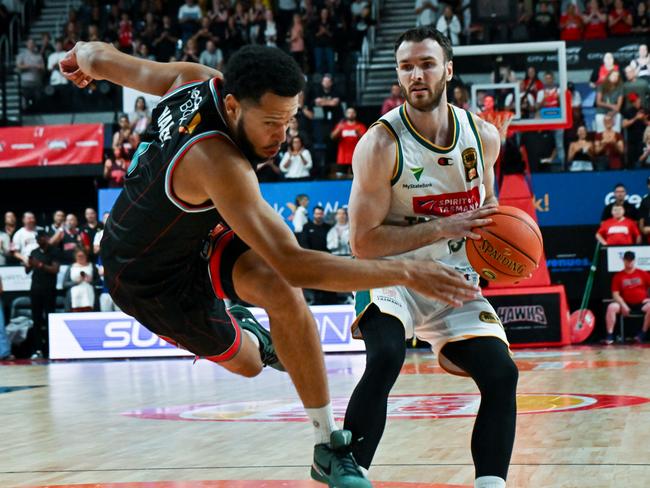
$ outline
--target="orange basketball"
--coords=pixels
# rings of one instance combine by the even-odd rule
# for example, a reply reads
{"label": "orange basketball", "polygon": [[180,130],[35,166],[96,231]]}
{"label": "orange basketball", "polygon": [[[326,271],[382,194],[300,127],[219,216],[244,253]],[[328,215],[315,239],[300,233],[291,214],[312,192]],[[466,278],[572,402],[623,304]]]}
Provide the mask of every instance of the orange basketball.
{"label": "orange basketball", "polygon": [[468,239],[466,245],[469,262],[478,274],[489,281],[502,284],[516,283],[524,279],[537,268],[543,252],[543,242],[540,230],[535,221],[525,211],[509,206],[499,206],[497,213],[489,217],[494,221],[487,226],[472,230],[482,236],[481,240]]}

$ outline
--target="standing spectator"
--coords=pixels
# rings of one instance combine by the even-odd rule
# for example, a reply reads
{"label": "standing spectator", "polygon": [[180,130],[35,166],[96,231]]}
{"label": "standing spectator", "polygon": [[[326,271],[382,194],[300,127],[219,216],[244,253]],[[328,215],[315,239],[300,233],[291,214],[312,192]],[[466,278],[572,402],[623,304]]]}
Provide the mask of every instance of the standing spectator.
{"label": "standing spectator", "polygon": [[632,33],[647,36],[650,31],[650,16],[648,13],[648,7],[646,3],[640,0],[637,4],[636,10],[633,16]]}
{"label": "standing spectator", "polygon": [[196,42],[193,38],[189,38],[186,43],[183,51],[183,55],[180,60],[180,61],[184,62],[188,62],[199,63],[199,55]]}
{"label": "standing spectator", "polygon": [[[331,74],[325,74],[322,78],[321,83],[315,91],[312,104],[314,113],[314,142],[326,146],[326,151],[325,158],[327,163],[331,162],[336,158],[334,146],[331,142],[330,135],[337,121],[341,119],[343,115],[341,104],[341,98],[338,91],[334,85]],[[324,168],[319,168],[318,175],[321,173]]]}
{"label": "standing spectator", "polygon": [[263,44],[262,38],[263,30],[264,30],[265,16],[267,9],[262,0],[255,0],[253,5],[249,9],[248,13],[249,27],[249,35],[252,43],[257,44]]}
{"label": "standing spectator", "polygon": [[584,40],[605,39],[607,36],[607,14],[601,10],[598,0],[590,0],[583,16],[583,20],[585,25],[584,32]]}
{"label": "standing spectator", "polygon": [[648,192],[643,198],[639,207],[637,215],[639,218],[639,228],[642,236],[645,236],[645,240],[647,244],[650,244],[650,175],[646,181]]}
{"label": "standing spectator", "polygon": [[255,171],[259,182],[275,182],[281,179],[282,172],[277,164],[276,165],[277,158],[271,158],[256,164]]}
{"label": "standing spectator", "polygon": [[438,15],[438,11],[439,5],[438,0],[416,0],[415,4],[416,24],[417,27],[422,27],[434,24]]}
{"label": "standing spectator", "polygon": [[642,164],[643,146],[643,137],[649,120],[646,112],[641,105],[641,97],[633,92],[628,94],[627,98],[632,105],[623,111],[623,115],[622,126],[625,131],[625,136],[627,150],[626,155],[627,168],[634,169],[637,165]]}
{"label": "standing spectator", "polygon": [[381,111],[379,115],[384,115],[395,108],[401,106],[404,102],[404,101],[399,83],[395,82],[391,86],[390,96],[383,100]]}
{"label": "standing spectator", "polygon": [[623,102],[623,85],[619,71],[613,69],[609,74],[604,82],[598,86],[596,98],[596,104],[595,131],[599,133],[603,132],[604,128],[604,120],[607,115],[612,119],[615,132],[621,132],[621,110]]}
{"label": "standing spectator", "polygon": [[609,169],[623,169],[623,160],[625,153],[625,148],[623,138],[620,132],[614,130],[614,124],[612,116],[607,114],[604,119],[604,128],[603,132],[597,133],[595,145],[596,149],[596,154],[604,156],[607,161]]}
{"label": "standing spectator", "polygon": [[42,88],[43,78],[45,71],[45,64],[41,55],[32,37],[27,39],[26,49],[20,52],[16,58],[16,67],[20,74],[23,93],[25,100],[25,107],[33,104],[40,94]]}
{"label": "standing spectator", "polygon": [[52,53],[47,57],[47,68],[50,73],[49,84],[56,87],[68,84],[68,80],[60,73],[59,62],[65,57],[66,53],[63,49],[63,40],[60,38],[56,38],[55,47]]}
{"label": "standing spectator", "polygon": [[263,34],[264,38],[264,43],[266,46],[277,47],[278,45],[278,30],[273,16],[273,12],[270,8],[265,11],[265,18]]}
{"label": "standing spectator", "polygon": [[299,2],[295,0],[279,0],[277,4],[278,5],[277,16],[277,38],[283,43],[287,36],[287,33],[292,22],[293,15],[299,11]]}
{"label": "standing spectator", "polygon": [[363,9],[369,6],[368,0],[353,0],[350,6],[350,13],[352,18],[352,22],[356,22],[361,17]]}
{"label": "standing spectator", "polygon": [[625,216],[625,209],[623,205],[617,204],[613,204],[611,213],[612,217],[602,222],[596,234],[596,238],[603,246],[618,245],[629,245],[638,244],[642,241],[639,229],[635,221]]}
{"label": "standing spectator", "polygon": [[[313,219],[305,224],[302,230],[302,234],[301,245],[305,248],[325,252],[329,252],[327,246],[327,236],[331,226],[324,221],[324,209],[320,206],[315,206],[313,212]],[[327,304],[336,303],[336,293],[328,292],[319,290],[306,290],[308,296],[310,291],[313,291],[313,302],[316,304]]]}
{"label": "standing spectator", "polygon": [[56,210],[53,214],[53,220],[50,225],[46,226],[45,230],[50,240],[50,245],[57,248],[57,249],[61,250],[62,246],[62,239],[64,234],[65,220],[65,213],[61,210]]}
{"label": "standing spectator", "polygon": [[460,44],[459,34],[461,33],[462,27],[460,21],[453,11],[450,5],[446,4],[443,9],[443,13],[438,20],[436,25],[436,29],[441,32],[450,40],[452,45],[456,46]]}
{"label": "standing spectator", "polygon": [[26,272],[29,273],[33,271],[32,276],[30,294],[33,325],[28,334],[28,338],[32,348],[32,359],[42,358],[48,352],[47,340],[48,314],[55,312],[56,296],[56,283],[61,261],[59,253],[55,248],[49,245],[49,239],[45,231],[39,230],[37,238],[37,247],[30,254],[26,266]]}
{"label": "standing spectator", "polygon": [[636,70],[636,74],[638,78],[644,80],[648,83],[650,83],[650,57],[647,44],[640,44],[637,58],[633,61]]}
{"label": "standing spectator", "polygon": [[152,46],[154,42],[158,37],[160,29],[160,26],[158,22],[154,13],[149,11],[145,15],[144,19],[144,23],[140,29],[139,36],[143,43]]}
{"label": "standing spectator", "polygon": [[531,94],[536,101],[537,97],[537,93],[544,88],[544,84],[540,81],[538,77],[536,68],[533,66],[529,66],[526,71],[526,76],[520,84],[520,91],[523,99],[524,94]]}
{"label": "standing spectator", "polygon": [[223,66],[223,55],[222,50],[218,48],[213,40],[208,40],[206,44],[206,48],[201,54],[199,58],[199,62],[204,65],[208,66],[214,69],[221,70]]}
{"label": "standing spectator", "polygon": [[146,103],[144,96],[137,96],[134,106],[134,111],[129,116],[129,120],[132,132],[138,135],[142,135],[146,130],[151,120],[151,115]]}
{"label": "standing spectator", "polygon": [[64,50],[68,51],[72,49],[76,44],[76,43],[80,41],[79,32],[77,26],[75,22],[67,22],[66,26],[63,44]]}
{"label": "standing spectator", "polygon": [[4,215],[3,223],[3,232],[8,235],[11,240],[17,229],[17,219],[15,213],[10,211],[6,211]]}
{"label": "standing spectator", "polygon": [[313,165],[311,155],[308,149],[306,149],[300,135],[296,135],[291,140],[289,149],[284,155],[280,164],[280,170],[285,174],[285,178],[295,180],[304,180],[310,178],[310,171]]}
{"label": "standing spectator", "polygon": [[[154,55],[150,52],[148,44],[144,43],[140,43],[138,47],[137,46],[137,51],[134,55],[143,59],[146,59],[151,61],[155,61],[156,59]],[[137,39],[135,43],[139,42]],[[134,46],[135,48],[135,44],[134,42]]]}
{"label": "standing spectator", "polygon": [[365,125],[357,121],[357,114],[355,108],[349,107],[345,113],[345,119],[338,123],[330,135],[333,140],[338,140],[337,165],[337,175],[351,174],[352,157],[356,146],[360,138],[366,133],[367,129]]}
{"label": "standing spectator", "polygon": [[645,130],[643,136],[643,152],[639,160],[642,166],[647,168],[650,164],[650,125]]}
{"label": "standing spectator", "polygon": [[74,262],[69,266],[64,276],[62,287],[66,290],[65,309],[68,312],[79,312],[92,311],[95,307],[95,289],[100,283],[100,279],[98,270],[94,264],[89,260],[89,257],[84,248],[77,247],[74,254],[75,258]]}
{"label": "standing spectator", "polygon": [[118,146],[113,148],[113,156],[106,159],[104,166],[103,176],[108,182],[108,188],[122,188],[130,162],[122,156],[121,148]]}
{"label": "standing spectator", "polygon": [[557,22],[552,12],[549,8],[549,3],[543,0],[538,5],[538,10],[534,15],[532,25],[533,23],[533,40],[540,41],[557,39]]}
{"label": "standing spectator", "polygon": [[650,328],[650,298],[648,298],[648,288],[650,288],[650,273],[635,267],[635,253],[631,251],[626,251],[623,256],[624,269],[614,275],[611,286],[613,302],[608,305],[606,316],[606,324],[607,336],[604,344],[614,344],[614,331],[617,315],[628,316],[632,311],[644,313],[644,320],[641,332],[636,336],[636,341],[640,343],[644,342],[646,333]]}
{"label": "standing spectator", "polygon": [[562,15],[560,18],[560,39],[566,41],[578,41],[582,39],[583,33],[583,20],[574,3],[569,3],[567,10]]}
{"label": "standing spectator", "polygon": [[622,0],[614,0],[614,6],[610,11],[608,15],[608,26],[610,35],[617,36],[626,36],[630,34],[632,29],[633,18],[629,11],[625,7]]}
{"label": "standing spectator", "polygon": [[[560,97],[561,95],[559,87],[555,83],[553,72],[547,71],[544,75],[544,89],[539,91],[537,94],[537,109],[542,117],[545,109],[556,109],[560,107]],[[556,158],[560,164],[564,164],[565,159],[564,140],[564,130],[553,130],[554,135],[556,154]]]}
{"label": "standing spectator", "polygon": [[51,43],[50,33],[44,32],[41,36],[41,43],[39,48],[39,52],[40,52],[43,59],[44,64],[47,65],[48,59],[50,55],[54,52],[54,48]]}
{"label": "standing spectator", "polygon": [[0,255],[4,265],[16,264],[21,263],[14,257],[12,245],[12,238],[16,231],[16,224],[17,220],[15,214],[8,210],[4,215],[4,224],[0,233]]}
{"label": "standing spectator", "polygon": [[166,15],[163,18],[163,24],[159,34],[152,43],[156,57],[156,60],[162,62],[168,62],[171,58],[175,56],[176,48],[179,35],[174,25],[170,16]]}
{"label": "standing spectator", "polygon": [[185,0],[185,4],[181,5],[178,11],[178,20],[181,30],[181,37],[184,42],[191,38],[194,33],[199,29],[200,21],[202,17],[202,12],[200,6],[196,4],[194,0]]}
{"label": "standing spectator", "polygon": [[62,243],[62,249],[61,262],[64,264],[69,264],[74,262],[74,253],[77,246],[83,245],[76,215],[72,214],[68,214],[66,217],[63,236],[61,241]]}
{"label": "standing spectator", "polygon": [[215,40],[218,45],[222,45],[226,38],[226,33],[229,15],[228,0],[214,0],[211,21],[211,31],[215,37]]}
{"label": "standing spectator", "polygon": [[370,27],[376,24],[376,21],[373,19],[370,7],[366,5],[363,9],[360,16],[356,20],[353,25],[351,43],[351,49],[354,51],[360,52],[362,48],[364,39],[368,34]]}
{"label": "standing spectator", "polygon": [[293,22],[289,34],[289,46],[291,54],[303,71],[305,70],[305,35],[302,17],[298,12],[293,15]]}
{"label": "standing spectator", "polygon": [[334,24],[330,17],[330,10],[326,8],[322,8],[318,19],[311,29],[314,34],[314,49],[315,71],[318,73],[334,73],[335,69],[334,50]]}
{"label": "standing spectator", "polygon": [[309,205],[309,197],[304,194],[298,194],[295,199],[295,204],[288,202],[287,206],[293,211],[289,219],[292,223],[294,233],[300,243],[302,239],[302,232],[305,225],[309,220],[307,209]]}
{"label": "standing spectator", "polygon": [[109,212],[104,212],[101,223],[101,228],[99,225],[98,227],[93,240],[93,252],[96,256],[100,256],[101,241],[103,236],[104,230],[110,214]]}
{"label": "standing spectator", "polygon": [[132,130],[130,121],[126,114],[120,114],[118,121],[119,130],[113,135],[112,147],[118,147],[121,149],[123,157],[129,160],[131,159],[140,141],[139,136]]}
{"label": "standing spectator", "polygon": [[1,230],[0,231],[0,266],[5,266],[7,263],[7,258],[11,253],[11,239],[8,234]]}
{"label": "standing spectator", "polygon": [[614,205],[622,205],[625,211],[625,215],[634,220],[637,220],[636,207],[627,200],[627,194],[625,186],[621,183],[615,185],[613,193],[614,197],[614,201],[613,201],[604,207],[601,216],[601,223],[605,220],[611,217],[612,209]]}
{"label": "standing spectator", "polygon": [[593,89],[600,85],[608,79],[609,74],[613,71],[621,72],[620,71],[619,65],[615,63],[615,60],[613,54],[608,52],[603,55],[603,63],[599,67],[594,69],[590,78],[590,85]]}
{"label": "standing spectator", "polygon": [[11,344],[8,339],[5,328],[4,306],[2,298],[3,291],[3,287],[1,277],[0,280],[0,360],[4,360],[13,359],[11,352]]}
{"label": "standing spectator", "polygon": [[337,209],[335,219],[336,223],[329,231],[327,235],[327,248],[332,254],[342,256],[351,256],[350,239],[350,233],[347,209],[342,207]]}
{"label": "standing spectator", "polygon": [[85,209],[84,216],[86,221],[84,225],[81,229],[81,242],[90,260],[94,263],[97,259],[93,245],[96,234],[103,229],[103,223],[98,221],[97,212],[91,207]]}
{"label": "standing spectator", "polygon": [[630,64],[624,69],[626,80],[623,85],[623,105],[624,109],[629,109],[633,104],[630,102],[629,95],[633,93],[637,95],[641,101],[641,108],[647,108],[646,98],[648,93],[650,92],[650,87],[646,81],[637,77],[637,71],[632,63]]}
{"label": "standing spectator", "polygon": [[453,90],[453,97],[452,104],[458,107],[466,110],[470,110],[469,98],[468,93],[466,88],[458,84]]}
{"label": "standing spectator", "polygon": [[27,264],[31,251],[38,247],[37,238],[36,218],[32,212],[25,212],[22,219],[23,227],[16,231],[12,238],[12,248],[13,256],[25,265]]}
{"label": "standing spectator", "polygon": [[195,42],[197,47],[197,51],[201,53],[206,49],[207,42],[215,39],[210,29],[211,21],[209,17],[205,16],[200,19],[200,29],[196,32],[192,38]]}
{"label": "standing spectator", "polygon": [[593,143],[587,139],[587,131],[584,125],[580,125],[577,130],[577,135],[578,139],[570,144],[568,152],[568,163],[570,163],[569,168],[570,171],[592,171],[594,168],[593,164],[595,152]]}
{"label": "standing spectator", "polygon": [[128,53],[132,50],[133,42],[133,26],[128,13],[126,12],[122,12],[120,21],[118,25],[118,42],[120,49],[124,52]]}

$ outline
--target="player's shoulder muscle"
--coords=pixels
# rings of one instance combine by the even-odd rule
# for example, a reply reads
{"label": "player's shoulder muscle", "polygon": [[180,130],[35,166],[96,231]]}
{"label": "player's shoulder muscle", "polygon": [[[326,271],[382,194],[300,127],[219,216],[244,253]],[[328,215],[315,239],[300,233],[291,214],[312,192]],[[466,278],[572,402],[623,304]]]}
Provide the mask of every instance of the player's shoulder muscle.
{"label": "player's shoulder muscle", "polygon": [[363,179],[367,178],[380,179],[387,175],[389,180],[394,171],[397,160],[398,145],[394,135],[390,129],[380,121],[371,126],[356,146],[353,158],[353,164],[354,174],[359,176]]}

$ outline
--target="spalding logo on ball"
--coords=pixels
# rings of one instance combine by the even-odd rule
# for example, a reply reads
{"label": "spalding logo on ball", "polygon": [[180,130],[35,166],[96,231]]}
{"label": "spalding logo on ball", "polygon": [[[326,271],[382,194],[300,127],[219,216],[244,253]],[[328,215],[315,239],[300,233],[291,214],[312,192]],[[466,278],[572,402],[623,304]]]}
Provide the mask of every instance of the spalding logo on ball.
{"label": "spalding logo on ball", "polygon": [[481,236],[481,240],[468,239],[466,248],[469,262],[481,276],[491,282],[506,284],[516,283],[528,277],[538,267],[543,251],[543,242],[540,230],[535,221],[523,210],[509,206],[499,206],[498,212],[490,217],[493,222],[487,226],[472,230]]}

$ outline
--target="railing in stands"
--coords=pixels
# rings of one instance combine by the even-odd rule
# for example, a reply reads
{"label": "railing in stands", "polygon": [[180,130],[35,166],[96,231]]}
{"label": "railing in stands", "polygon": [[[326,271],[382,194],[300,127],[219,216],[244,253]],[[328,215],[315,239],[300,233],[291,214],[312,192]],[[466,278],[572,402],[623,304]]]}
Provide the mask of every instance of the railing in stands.
{"label": "railing in stands", "polygon": [[0,114],[0,125],[4,125],[2,122],[8,120],[7,109],[7,98],[6,81],[10,67],[12,54],[9,39],[6,34],[0,38],[0,89],[1,93],[0,106],[1,107]]}
{"label": "railing in stands", "polygon": [[361,51],[357,64],[356,75],[356,103],[358,107],[361,103],[362,99],[362,90],[365,85],[367,77],[367,73],[370,63],[371,52],[374,48],[376,40],[376,27],[380,22],[380,15],[384,0],[373,0],[371,4],[371,16],[375,21],[375,26],[370,26],[367,33],[362,42]]}

